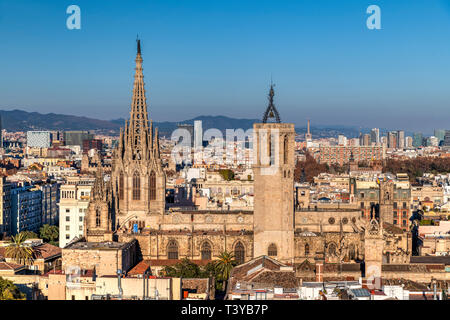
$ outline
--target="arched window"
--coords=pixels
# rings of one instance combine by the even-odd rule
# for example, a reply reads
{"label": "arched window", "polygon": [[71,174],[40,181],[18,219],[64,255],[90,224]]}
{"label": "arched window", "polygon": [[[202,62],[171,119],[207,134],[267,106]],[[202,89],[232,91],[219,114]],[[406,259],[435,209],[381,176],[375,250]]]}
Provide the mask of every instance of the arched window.
{"label": "arched window", "polygon": [[234,252],[235,260],[238,263],[236,264],[241,264],[245,262],[245,250],[244,246],[241,242],[237,242],[237,243],[235,246]]}
{"label": "arched window", "polygon": [[140,200],[140,176],[138,172],[135,172],[133,176],[133,200]]}
{"label": "arched window", "polygon": [[349,249],[349,259],[352,260],[356,260],[356,251],[355,246],[354,244],[350,244]]}
{"label": "arched window", "polygon": [[121,171],[119,178],[119,200],[123,200],[124,198],[124,176],[122,172]]}
{"label": "arched window", "polygon": [[171,240],[171,242],[170,240],[167,246],[168,258],[169,259],[178,259],[178,245],[176,241],[175,240]]}
{"label": "arched window", "polygon": [[272,135],[273,134],[269,133],[269,151],[270,165],[274,165],[275,163],[275,143],[272,142]]}
{"label": "arched window", "polygon": [[156,200],[156,176],[154,171],[151,171],[149,179],[149,199],[152,200]]}
{"label": "arched window", "polygon": [[268,250],[268,256],[274,257],[277,256],[277,246],[273,243],[269,245]]}
{"label": "arched window", "polygon": [[309,244],[306,243],[305,246],[305,250],[304,248],[305,252],[305,256],[308,256],[310,253],[310,249]]}
{"label": "arched window", "polygon": [[101,212],[100,208],[97,208],[96,211],[96,227],[100,227],[101,223]]}
{"label": "arched window", "polygon": [[284,164],[287,164],[288,162],[288,137],[289,136],[285,135],[284,140]]}
{"label": "arched window", "polygon": [[202,245],[201,250],[201,259],[204,260],[211,260],[211,246],[209,242],[205,241]]}
{"label": "arched window", "polygon": [[329,255],[336,255],[337,249],[336,244],[332,243],[330,245],[329,243],[328,250]]}

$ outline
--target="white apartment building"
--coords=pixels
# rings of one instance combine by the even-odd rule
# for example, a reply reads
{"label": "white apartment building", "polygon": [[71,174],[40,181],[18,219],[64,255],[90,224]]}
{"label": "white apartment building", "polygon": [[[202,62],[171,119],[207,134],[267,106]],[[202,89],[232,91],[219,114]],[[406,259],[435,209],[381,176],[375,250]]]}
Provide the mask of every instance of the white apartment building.
{"label": "white apartment building", "polygon": [[76,237],[82,237],[84,234],[84,221],[88,206],[91,192],[95,179],[94,177],[78,177],[67,177],[65,184],[61,185],[60,196],[59,227],[59,246],[63,248]]}

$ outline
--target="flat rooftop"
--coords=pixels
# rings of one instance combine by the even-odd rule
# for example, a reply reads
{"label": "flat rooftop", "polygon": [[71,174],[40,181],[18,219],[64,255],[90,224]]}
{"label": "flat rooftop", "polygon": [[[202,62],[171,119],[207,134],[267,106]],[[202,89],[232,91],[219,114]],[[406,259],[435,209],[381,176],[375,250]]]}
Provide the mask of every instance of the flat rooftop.
{"label": "flat rooftop", "polygon": [[129,245],[129,242],[123,242],[125,243],[117,242],[83,242],[79,241],[81,242],[76,242],[65,247],[65,249],[89,250],[114,250],[121,249]]}

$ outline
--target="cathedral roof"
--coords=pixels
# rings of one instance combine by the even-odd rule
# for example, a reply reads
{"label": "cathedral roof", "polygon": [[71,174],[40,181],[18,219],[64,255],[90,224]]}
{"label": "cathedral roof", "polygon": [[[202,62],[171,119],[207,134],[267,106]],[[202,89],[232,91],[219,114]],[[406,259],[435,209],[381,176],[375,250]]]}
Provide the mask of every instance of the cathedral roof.
{"label": "cathedral roof", "polygon": [[383,222],[383,229],[388,232],[392,234],[402,234],[406,232],[402,229],[392,224],[385,222]]}

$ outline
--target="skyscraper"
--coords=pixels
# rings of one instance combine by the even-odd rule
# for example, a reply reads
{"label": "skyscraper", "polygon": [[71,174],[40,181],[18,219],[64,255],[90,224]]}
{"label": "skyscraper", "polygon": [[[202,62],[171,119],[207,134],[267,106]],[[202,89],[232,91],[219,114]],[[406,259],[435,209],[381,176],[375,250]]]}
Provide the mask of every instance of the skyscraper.
{"label": "skyscraper", "polygon": [[87,131],[65,131],[64,133],[64,137],[65,145],[68,146],[77,145],[81,147],[82,149],[83,145],[83,140],[89,140],[94,139],[94,134],[92,134]]}
{"label": "skyscraper", "polygon": [[405,135],[404,131],[397,131],[397,148],[403,149],[405,146]]}
{"label": "skyscraper", "polygon": [[203,138],[202,121],[200,120],[195,120],[194,123],[194,147],[197,148],[201,147],[203,143]]}
{"label": "skyscraper", "polygon": [[408,135],[405,139],[405,147],[407,148],[411,148],[413,144],[413,138],[409,136]]}
{"label": "skyscraper", "polygon": [[398,140],[397,135],[398,137],[398,132],[394,131],[390,132],[388,134],[387,144],[388,142],[388,148],[394,149],[398,148]]}
{"label": "skyscraper", "polygon": [[366,146],[370,146],[372,141],[371,140],[371,135],[369,134],[364,134],[363,139],[363,145]]}
{"label": "skyscraper", "polygon": [[445,137],[446,130],[440,129],[435,129],[434,132],[434,136],[438,139],[439,143],[443,141],[444,141]]}
{"label": "skyscraper", "polygon": [[370,136],[371,134],[371,142],[376,144],[376,145],[380,144],[380,133],[379,128],[373,128],[371,131]]}
{"label": "skyscraper", "polygon": [[421,132],[416,132],[418,133],[414,133],[413,138],[413,147],[418,147],[422,146],[422,144],[423,136]]}
{"label": "skyscraper", "polygon": [[444,142],[444,146],[449,147],[450,145],[450,130],[446,130],[445,133]]}

